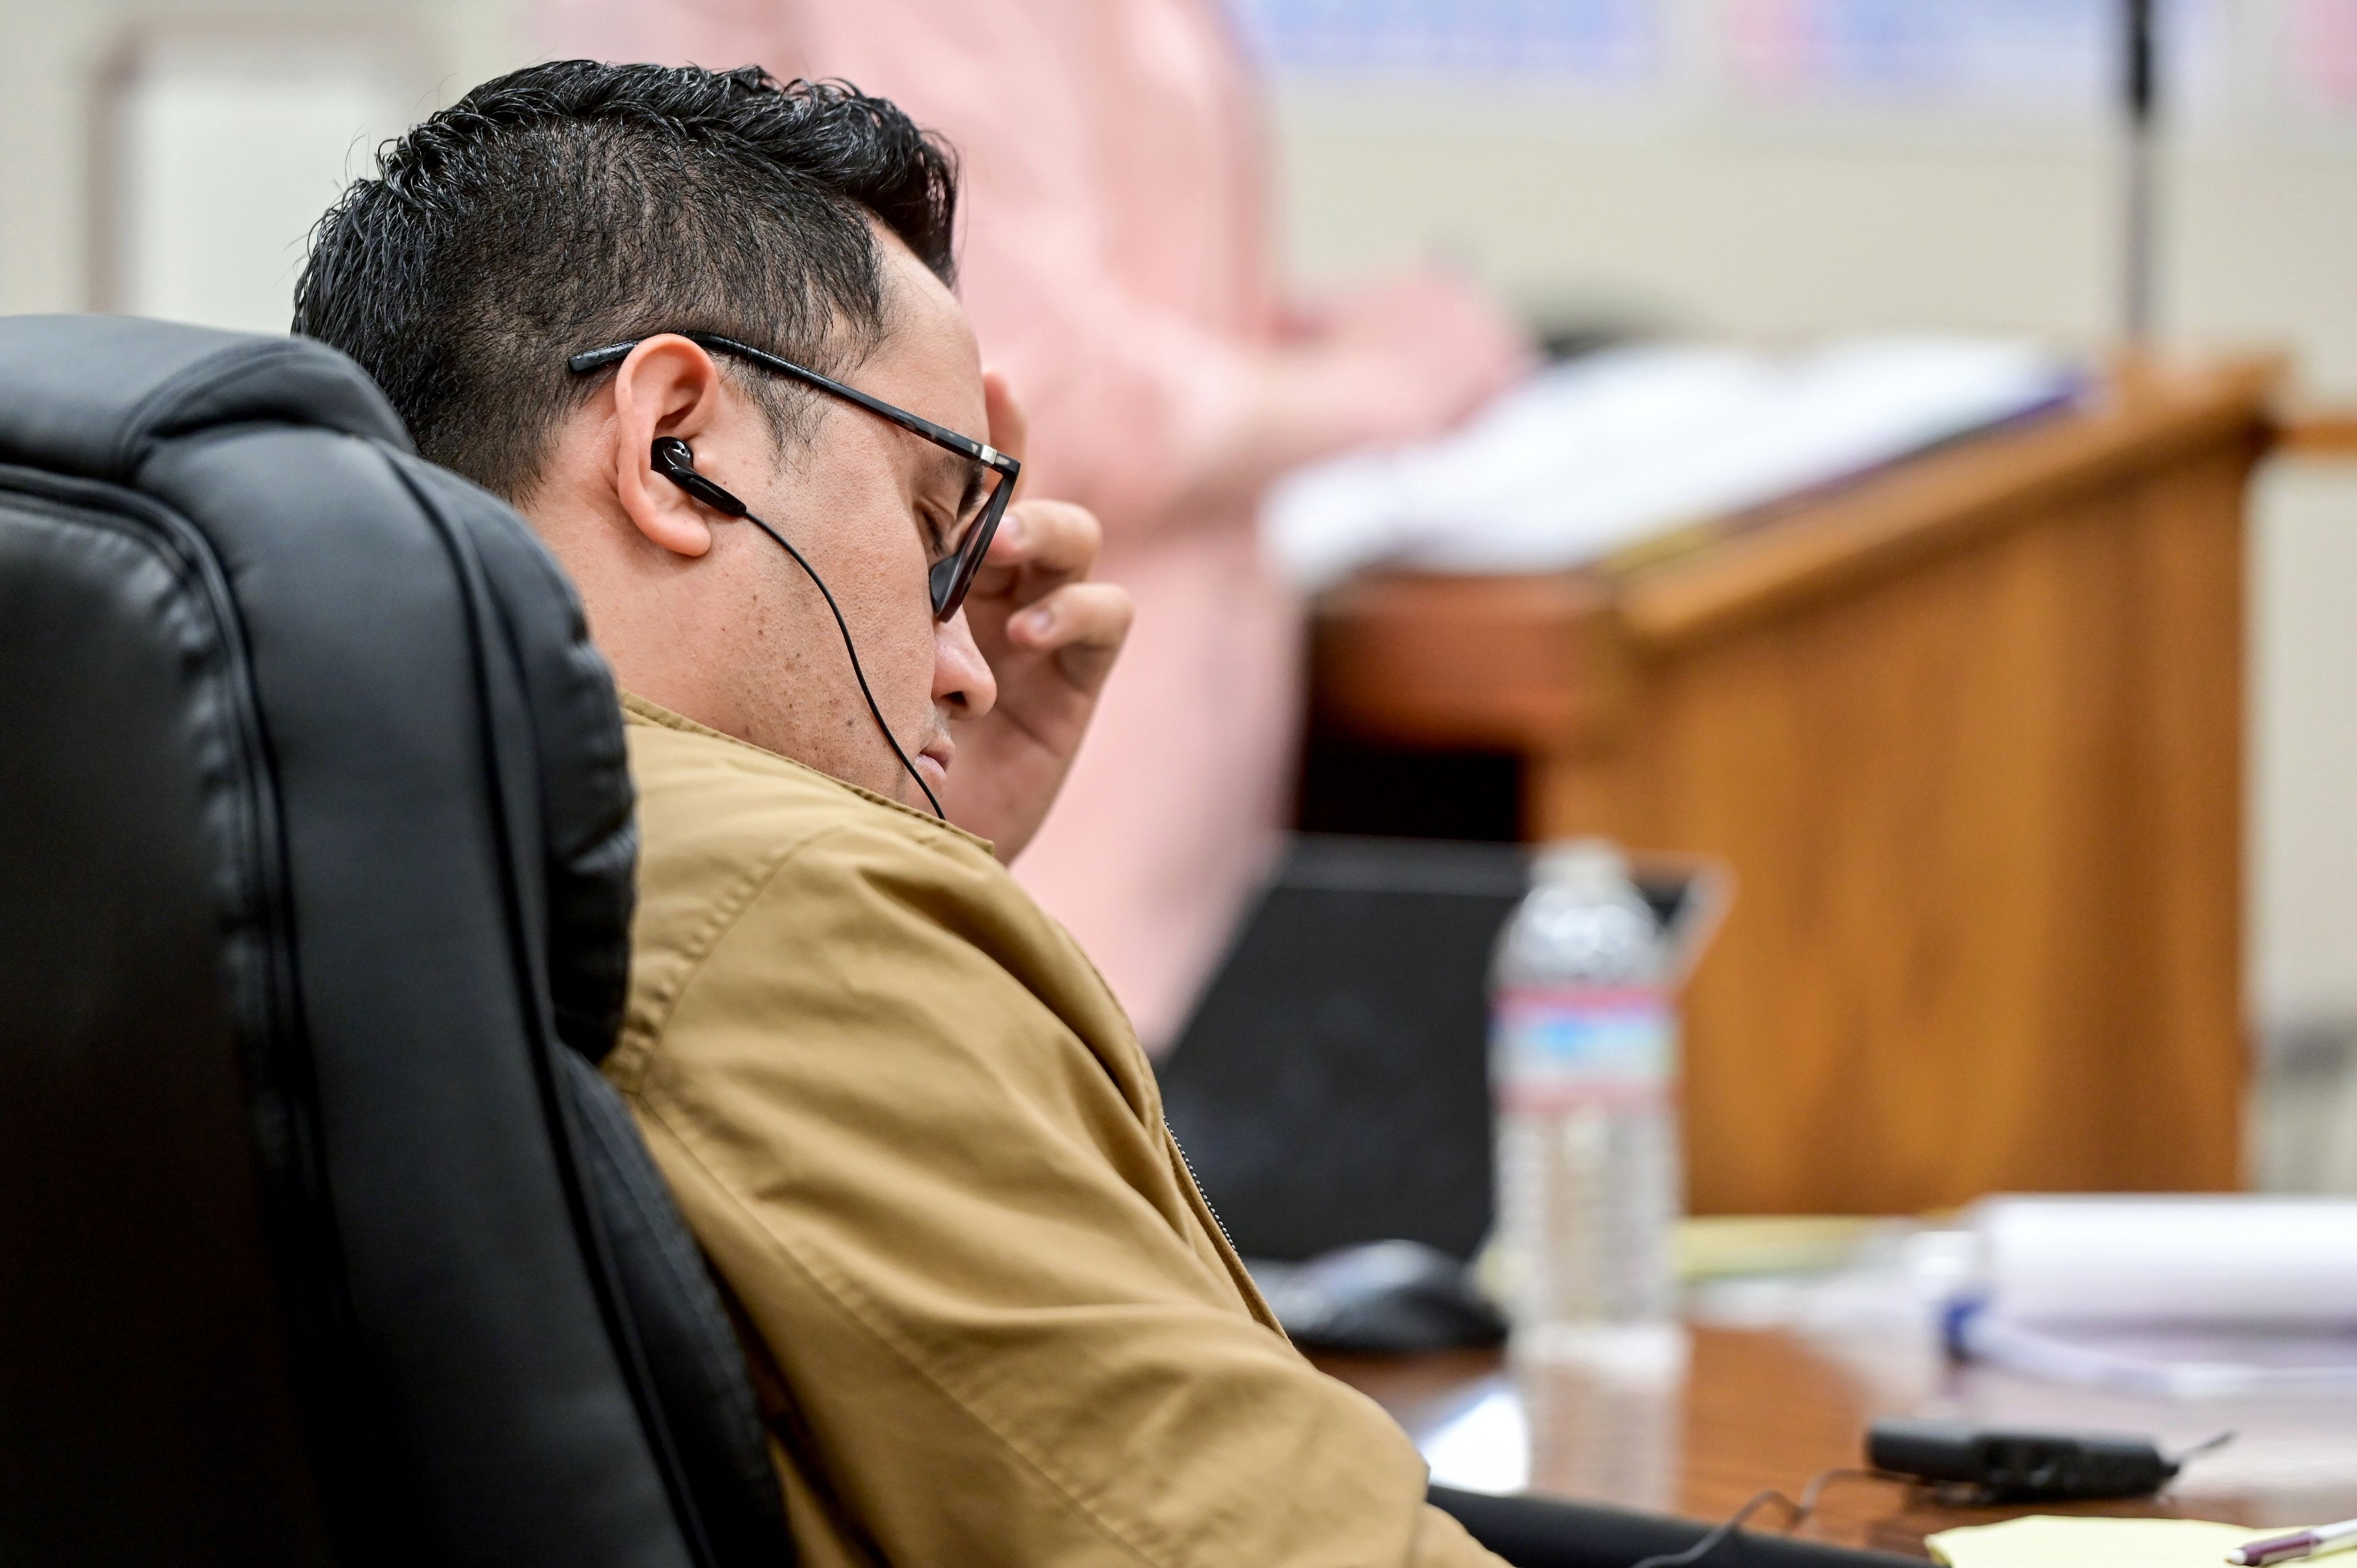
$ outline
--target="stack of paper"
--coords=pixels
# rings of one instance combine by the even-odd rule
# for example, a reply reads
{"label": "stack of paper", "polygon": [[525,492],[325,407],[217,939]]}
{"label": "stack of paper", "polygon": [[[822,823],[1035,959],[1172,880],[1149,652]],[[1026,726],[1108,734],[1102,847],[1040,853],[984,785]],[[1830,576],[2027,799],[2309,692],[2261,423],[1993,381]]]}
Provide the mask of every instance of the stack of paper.
{"label": "stack of paper", "polygon": [[1982,1277],[1951,1321],[1955,1347],[1968,1355],[2046,1378],[2186,1398],[2357,1383],[2357,1202],[2326,1197],[2013,1197],[1986,1201],[1973,1211]]}
{"label": "stack of paper", "polygon": [[1609,350],[1544,371],[1455,435],[1423,447],[1352,455],[1296,473],[1273,491],[1264,515],[1265,538],[1284,570],[1306,590],[1320,589],[1369,564],[1391,562],[1450,572],[1554,570],[1597,560],[1685,525],[1728,517],[1858,474],[1931,446],[2067,403],[2081,382],[2069,364],[2029,342],[1911,336],[1851,340],[1791,357],[1705,346],[1650,345]]}

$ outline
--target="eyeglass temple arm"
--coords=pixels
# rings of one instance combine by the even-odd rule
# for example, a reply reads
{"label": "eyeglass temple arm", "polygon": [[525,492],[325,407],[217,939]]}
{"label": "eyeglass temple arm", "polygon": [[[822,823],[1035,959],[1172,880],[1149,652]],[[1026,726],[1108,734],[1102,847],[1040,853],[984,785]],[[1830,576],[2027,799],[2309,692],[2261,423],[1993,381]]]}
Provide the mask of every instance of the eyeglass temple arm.
{"label": "eyeglass temple arm", "polygon": [[[984,464],[1012,481],[1020,470],[1020,461],[992,447],[783,358],[720,335],[693,332],[678,334],[708,349],[727,353],[798,380],[852,403],[915,434]],[[576,375],[591,372],[625,359],[644,339],[637,339],[577,353],[568,358],[568,369]]]}

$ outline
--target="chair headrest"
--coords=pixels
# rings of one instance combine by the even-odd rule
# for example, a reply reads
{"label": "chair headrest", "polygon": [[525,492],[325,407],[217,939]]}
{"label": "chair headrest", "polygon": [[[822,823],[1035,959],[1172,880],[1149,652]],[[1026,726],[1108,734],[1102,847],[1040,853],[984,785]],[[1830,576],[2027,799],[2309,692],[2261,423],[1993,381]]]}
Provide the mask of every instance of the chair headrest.
{"label": "chair headrest", "polygon": [[[561,1036],[593,1062],[611,1050],[626,986],[635,859],[631,794],[610,674],[589,644],[577,596],[519,517],[497,498],[418,459],[400,419],[371,378],[347,357],[315,339],[255,336],[124,316],[0,316],[0,464],[137,490],[171,506],[232,560],[270,559],[267,578],[233,577],[241,610],[270,637],[300,639],[307,656],[277,682],[274,723],[286,731],[299,679],[338,688],[320,698],[329,711],[350,701],[350,669],[405,652],[399,618],[377,614],[357,645],[335,639],[336,606],[363,602],[366,591],[348,580],[356,562],[376,552],[387,575],[421,569],[401,553],[434,533],[421,508],[438,513],[480,560],[528,696],[523,708],[538,746],[549,988]],[[338,533],[339,548],[324,555],[305,551],[327,529]],[[377,450],[355,452],[338,436],[362,437]],[[472,693],[453,690],[442,701],[471,703]],[[384,489],[388,463],[403,484]]]}
{"label": "chair headrest", "polygon": [[0,461],[113,482],[128,482],[158,445],[192,430],[237,424],[286,424],[334,430],[414,450],[402,422],[370,378],[342,354],[309,339],[265,338],[132,317],[91,316],[27,316],[0,318]]}

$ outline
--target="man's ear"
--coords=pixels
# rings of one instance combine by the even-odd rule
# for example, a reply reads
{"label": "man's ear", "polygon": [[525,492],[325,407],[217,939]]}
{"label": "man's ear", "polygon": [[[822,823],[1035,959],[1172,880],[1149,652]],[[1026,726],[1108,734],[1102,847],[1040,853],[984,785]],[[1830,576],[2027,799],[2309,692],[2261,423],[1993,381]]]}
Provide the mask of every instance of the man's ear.
{"label": "man's ear", "polygon": [[721,393],[720,373],[706,350],[682,336],[664,333],[641,341],[621,362],[611,386],[615,414],[612,453],[614,489],[622,510],[647,542],[673,554],[690,558],[705,555],[712,546],[712,511],[651,467],[651,449],[656,437],[673,436],[692,442],[718,420]]}

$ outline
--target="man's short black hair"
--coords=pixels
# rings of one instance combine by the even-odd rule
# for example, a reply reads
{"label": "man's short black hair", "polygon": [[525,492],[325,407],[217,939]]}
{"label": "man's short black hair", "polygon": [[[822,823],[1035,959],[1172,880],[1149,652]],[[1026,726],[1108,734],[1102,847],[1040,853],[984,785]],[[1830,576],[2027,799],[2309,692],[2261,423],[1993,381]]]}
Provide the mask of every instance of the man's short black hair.
{"label": "man's short black hair", "polygon": [[[844,371],[871,350],[886,328],[880,252],[869,220],[895,233],[944,283],[952,281],[956,171],[950,151],[891,103],[840,83],[779,82],[756,66],[728,71],[570,60],[533,66],[486,82],[379,151],[376,177],[358,180],[318,223],[296,292],[293,329],[347,352],[379,381],[425,456],[514,500],[535,486],[554,432],[597,381],[567,373],[569,354],[662,329],[708,330],[753,343],[823,371]],[[745,376],[783,437],[801,399],[790,383]]]}

